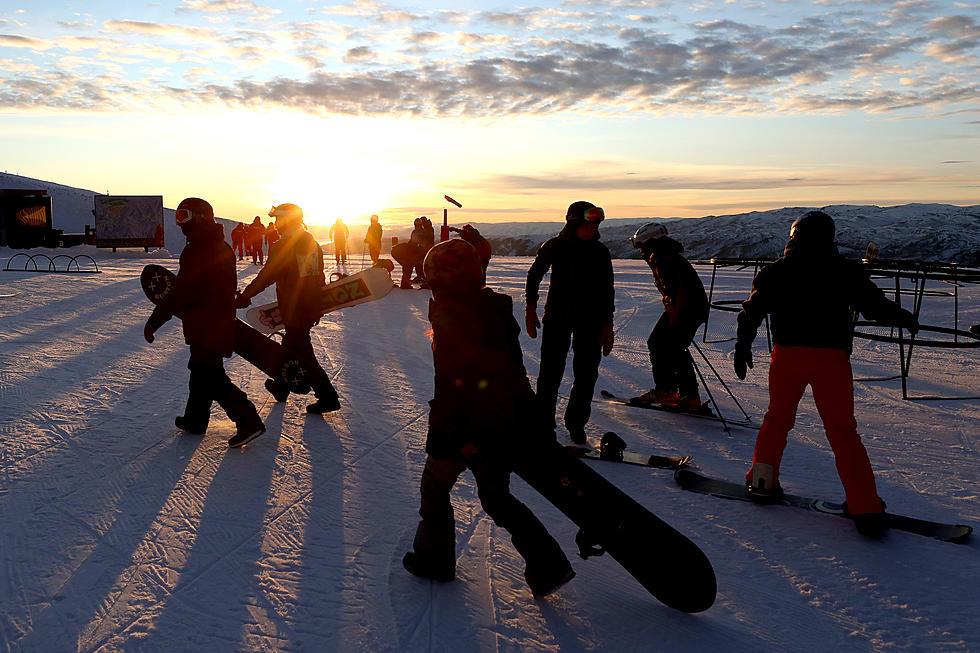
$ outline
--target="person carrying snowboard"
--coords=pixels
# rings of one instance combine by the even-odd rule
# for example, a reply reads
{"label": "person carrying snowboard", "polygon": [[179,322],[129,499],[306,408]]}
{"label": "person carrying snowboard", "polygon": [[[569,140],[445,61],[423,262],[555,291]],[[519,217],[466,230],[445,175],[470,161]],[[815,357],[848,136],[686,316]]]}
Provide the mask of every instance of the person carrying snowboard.
{"label": "person carrying snowboard", "polygon": [[610,353],[613,346],[613,324],[614,302],[613,272],[610,252],[599,240],[598,225],[604,218],[603,210],[588,202],[578,201],[570,205],[566,214],[566,225],[559,234],[542,244],[528,272],[525,291],[526,301],[525,323],[528,335],[533,339],[542,325],[537,316],[538,288],[546,272],[551,269],[550,284],[543,317],[541,356],[537,388],[537,398],[554,420],[559,389],[563,376],[569,348],[573,351],[573,384],[564,418],[572,442],[579,444],[587,442],[584,427],[591,415],[591,405],[601,357]]}
{"label": "person carrying snowboard", "polygon": [[329,231],[330,236],[334,244],[335,262],[338,266],[342,263],[346,264],[347,260],[347,239],[349,234],[349,230],[340,217],[336,221]]}
{"label": "person carrying snowboard", "polygon": [[[304,360],[314,371],[313,378],[307,379],[318,401],[307,405],[306,411],[315,415],[340,409],[339,398],[328,376],[317,360],[311,343],[310,330],[322,317],[321,298],[325,283],[322,248],[304,227],[302,209],[294,204],[285,203],[273,207],[269,215],[275,219],[280,238],[270,249],[268,260],[264,268],[240,294],[237,303],[238,308],[248,307],[253,297],[275,282],[277,300],[285,328],[282,343],[283,355]],[[285,401],[289,393],[288,387],[281,381],[266,379],[265,386],[277,401]]]}
{"label": "person carrying snowboard", "polygon": [[266,429],[252,402],[228,377],[223,367],[223,359],[233,354],[235,323],[235,291],[237,280],[235,253],[225,241],[222,226],[215,221],[212,206],[201,198],[185,198],[176,209],[176,222],[188,241],[180,255],[179,268],[171,301],[154,309],[144,327],[144,339],[152,344],[155,332],[175,314],[181,314],[185,341],[190,348],[189,371],[189,392],[184,414],[175,418],[175,426],[189,433],[203,435],[208,428],[212,403],[217,402],[236,425],[236,433],[228,441],[229,447],[239,447],[261,435]]}
{"label": "person carrying snowboard", "polygon": [[846,508],[861,534],[878,537],[889,527],[884,503],[877,494],[874,474],[855,422],[852,372],[849,360],[853,337],[852,310],[860,311],[870,320],[918,332],[917,317],[886,298],[859,263],[845,260],[835,247],[835,225],[832,217],[821,211],[808,211],[793,223],[783,257],[762,269],[753,281],[751,293],[738,316],[737,339],[733,363],[737,377],[743,380],[752,364],[751,346],[761,321],[769,314],[774,344],[769,371],[769,405],[756,441],[752,465],[746,474],[746,485],[754,499],[760,502],[777,502],[783,497],[778,472],[788,433],[793,428],[798,405],[807,385],[811,386],[815,402],[836,460],[838,473],[846,494]]}
{"label": "person carrying snowboard", "polygon": [[524,576],[536,599],[549,595],[576,575],[562,549],[535,515],[509,492],[511,465],[515,452],[526,453],[535,448],[535,439],[555,438],[553,429],[542,428],[535,397],[527,378],[519,337],[520,329],[513,315],[512,298],[487,288],[477,251],[465,241],[457,239],[435,244],[422,265],[432,292],[428,315],[432,328],[432,346],[435,376],[426,443],[427,456],[420,483],[420,520],[411,549],[403,558],[403,565],[413,575],[445,582],[455,579],[455,525],[450,492],[461,473],[469,467],[476,481],[481,505],[494,522],[511,534],[513,545],[526,562]]}
{"label": "person carrying snowboard", "polygon": [[697,412],[702,406],[698,391],[698,382],[689,348],[699,326],[707,320],[709,309],[708,299],[701,280],[691,264],[682,254],[684,245],[668,236],[666,227],[659,223],[650,223],[640,227],[630,241],[634,248],[638,248],[653,273],[656,286],[663,298],[664,311],[652,330],[647,343],[655,387],[632,401],[643,404],[670,404],[684,411]]}
{"label": "person carrying snowboard", "polygon": [[366,231],[364,242],[367,247],[373,265],[377,264],[380,258],[382,242],[382,228],[379,222],[379,217],[373,214],[370,218],[370,224]]}

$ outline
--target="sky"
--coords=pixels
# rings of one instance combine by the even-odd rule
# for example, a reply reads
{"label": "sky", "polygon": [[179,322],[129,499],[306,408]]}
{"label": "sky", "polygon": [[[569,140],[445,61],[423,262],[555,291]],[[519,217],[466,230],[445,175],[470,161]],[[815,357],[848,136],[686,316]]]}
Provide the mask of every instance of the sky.
{"label": "sky", "polygon": [[[605,2],[541,2],[520,6],[475,2],[455,7],[434,3],[190,0],[151,2],[0,0],[0,170],[113,194],[162,194],[168,207],[191,195],[208,198],[222,217],[246,220],[280,202],[298,203],[312,223],[363,223],[374,213],[390,224],[449,209],[452,221],[560,220],[569,202],[585,199],[604,207],[608,217],[691,217],[793,206],[927,202],[980,205],[980,1],[727,1],[613,0]],[[464,205],[460,210],[443,200],[446,193]]]}

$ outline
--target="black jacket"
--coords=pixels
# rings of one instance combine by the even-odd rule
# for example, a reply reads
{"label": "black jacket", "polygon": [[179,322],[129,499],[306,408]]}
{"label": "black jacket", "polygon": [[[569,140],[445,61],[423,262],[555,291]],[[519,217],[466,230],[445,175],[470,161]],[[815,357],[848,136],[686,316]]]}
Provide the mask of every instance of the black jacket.
{"label": "black jacket", "polygon": [[672,324],[680,321],[693,324],[699,324],[707,320],[709,309],[708,300],[701,279],[690,263],[682,254],[684,245],[666,236],[655,241],[653,248],[645,254],[645,258],[654,275],[655,283],[662,295],[665,308]]}
{"label": "black jacket", "polygon": [[250,299],[275,282],[278,305],[286,327],[309,328],[323,315],[323,301],[322,290],[325,285],[322,249],[313,237],[304,228],[297,228],[283,236],[270,247],[268,259],[264,267],[242,293]]}
{"label": "black jacket", "polygon": [[912,314],[886,298],[882,290],[872,282],[868,274],[859,263],[845,260],[832,244],[817,250],[797,249],[787,251],[786,255],[761,270],[753,281],[751,293],[738,316],[738,345],[744,347],[750,346],[765,315],[771,315],[771,328],[774,342],[780,345],[840,349],[850,354],[852,348],[853,328],[851,317],[852,310],[860,311],[870,320],[888,325],[909,327],[917,322]]}
{"label": "black jacket", "polygon": [[426,451],[437,458],[462,459],[462,448],[468,444],[476,446],[480,454],[498,458],[505,456],[516,431],[534,425],[534,393],[528,380],[519,339],[519,327],[513,315],[513,302],[509,296],[484,288],[477,293],[458,300],[429,300],[429,319],[432,326],[432,347],[435,373],[434,396],[431,402]]}
{"label": "black jacket", "polygon": [[573,225],[564,227],[561,233],[541,245],[528,272],[525,291],[526,304],[536,306],[538,302],[538,290],[545,273],[551,268],[551,275],[544,315],[545,319],[571,324],[604,324],[613,322],[614,303],[613,269],[609,250],[598,240],[598,232],[590,241],[576,238]]}
{"label": "black jacket", "polygon": [[237,285],[236,257],[233,249],[225,242],[221,224],[207,223],[198,227],[191,235],[179,258],[179,267],[175,289],[166,305],[156,306],[147,323],[155,331],[174,315],[180,316],[186,343],[193,347],[201,347],[230,358],[234,345],[234,325],[236,317],[235,292]]}

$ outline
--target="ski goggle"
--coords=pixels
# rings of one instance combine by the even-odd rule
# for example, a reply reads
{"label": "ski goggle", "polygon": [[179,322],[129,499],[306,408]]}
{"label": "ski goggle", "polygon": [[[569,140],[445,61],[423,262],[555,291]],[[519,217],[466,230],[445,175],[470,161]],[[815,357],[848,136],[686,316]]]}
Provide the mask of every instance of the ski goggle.
{"label": "ski goggle", "polygon": [[584,221],[597,224],[603,221],[605,217],[603,208],[598,207],[594,207],[587,210],[584,215]]}
{"label": "ski goggle", "polygon": [[185,225],[190,223],[194,218],[193,212],[189,209],[183,208],[185,209],[176,209],[175,213],[176,215],[176,223],[179,225]]}

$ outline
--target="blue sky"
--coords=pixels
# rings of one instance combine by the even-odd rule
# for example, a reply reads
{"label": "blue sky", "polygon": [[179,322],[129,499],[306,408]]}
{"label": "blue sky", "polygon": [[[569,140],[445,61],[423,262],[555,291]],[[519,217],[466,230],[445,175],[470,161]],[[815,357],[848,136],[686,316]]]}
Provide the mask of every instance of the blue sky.
{"label": "blue sky", "polygon": [[705,215],[790,205],[928,202],[980,204],[980,2],[672,2],[666,1],[548,2],[525,5],[413,3],[216,0],[141,3],[4,1],[0,16],[0,167],[12,172],[95,189],[163,193],[168,205],[189,194],[210,195],[228,218],[274,202],[297,201],[354,221],[382,211],[398,222],[440,205],[442,193],[460,194],[473,219],[552,219],[574,199],[591,199],[616,217]]}

